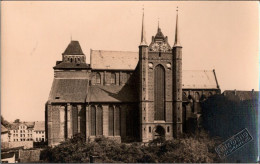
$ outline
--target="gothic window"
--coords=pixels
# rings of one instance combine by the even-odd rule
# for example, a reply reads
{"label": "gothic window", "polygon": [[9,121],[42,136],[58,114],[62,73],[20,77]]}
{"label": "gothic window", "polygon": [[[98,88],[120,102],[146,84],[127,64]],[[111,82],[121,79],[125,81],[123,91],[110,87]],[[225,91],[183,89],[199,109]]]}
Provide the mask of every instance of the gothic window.
{"label": "gothic window", "polygon": [[155,120],[165,120],[165,71],[163,66],[162,65],[158,65],[155,67],[154,78],[154,104],[155,116]]}
{"label": "gothic window", "polygon": [[100,73],[97,72],[96,75],[96,82],[97,84],[101,84],[101,77]]}
{"label": "gothic window", "polygon": [[113,71],[111,74],[111,84],[116,84],[116,75]]}
{"label": "gothic window", "polygon": [[71,57],[70,61],[73,62],[73,59]]}
{"label": "gothic window", "polygon": [[119,106],[117,106],[115,107],[114,116],[114,134],[115,136],[119,136],[120,134],[120,110]]}
{"label": "gothic window", "polygon": [[109,134],[107,135],[112,136],[114,135],[114,107],[113,106],[109,106]]}
{"label": "gothic window", "polygon": [[93,136],[97,135],[96,134],[96,127],[95,129],[96,125],[96,107],[95,106],[91,106],[90,110],[90,114],[91,120],[90,118],[91,122],[91,128],[90,129],[91,133],[89,133]]}
{"label": "gothic window", "polygon": [[199,101],[200,97],[199,93],[197,91],[195,94],[195,100],[198,101]]}
{"label": "gothic window", "polygon": [[96,115],[96,135],[102,135],[103,133],[103,116],[102,107],[100,104],[97,108]]}

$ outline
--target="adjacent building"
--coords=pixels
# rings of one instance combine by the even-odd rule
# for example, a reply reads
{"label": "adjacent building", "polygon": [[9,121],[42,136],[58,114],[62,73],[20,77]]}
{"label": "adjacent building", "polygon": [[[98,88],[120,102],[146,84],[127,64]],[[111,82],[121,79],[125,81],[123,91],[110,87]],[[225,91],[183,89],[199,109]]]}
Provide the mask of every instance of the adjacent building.
{"label": "adjacent building", "polygon": [[12,142],[30,141],[36,142],[40,142],[45,141],[45,125],[44,121],[39,121],[35,122],[28,122],[12,123],[11,125],[9,141]]}

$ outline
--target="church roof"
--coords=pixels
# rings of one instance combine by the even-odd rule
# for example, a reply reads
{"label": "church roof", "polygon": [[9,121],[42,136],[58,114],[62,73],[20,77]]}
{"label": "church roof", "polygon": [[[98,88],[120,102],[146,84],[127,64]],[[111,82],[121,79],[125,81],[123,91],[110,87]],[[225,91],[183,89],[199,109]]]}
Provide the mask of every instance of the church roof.
{"label": "church roof", "polygon": [[91,68],[94,69],[100,69],[119,70],[134,70],[136,67],[139,59],[138,54],[137,52],[123,51],[113,51],[95,50],[91,50],[90,57]]}
{"label": "church roof", "polygon": [[[91,67],[92,69],[115,70],[129,70],[134,71],[136,68],[139,59],[138,56],[138,52],[120,51],[110,51],[96,50],[92,50],[91,53]],[[219,88],[216,76],[214,70],[183,70],[183,89],[219,89]]]}
{"label": "church roof", "polygon": [[55,78],[53,82],[51,92],[49,96],[49,101],[52,102],[80,102],[84,103],[86,99],[88,84],[88,79],[59,79]]}
{"label": "church roof", "polygon": [[52,68],[57,69],[86,69],[90,68],[89,64],[83,63],[77,63],[65,62],[61,62],[59,63],[54,67]]}
{"label": "church roof", "polygon": [[86,101],[89,102],[137,102],[138,100],[138,96],[134,89],[130,86],[126,85],[122,86],[114,85],[106,86],[94,85],[89,87],[89,93]]}
{"label": "church roof", "polygon": [[219,88],[214,70],[183,70],[182,78],[183,88],[184,89],[219,89]]}
{"label": "church roof", "polygon": [[84,55],[80,45],[78,41],[71,41],[67,48],[66,49],[63,54],[70,55]]}

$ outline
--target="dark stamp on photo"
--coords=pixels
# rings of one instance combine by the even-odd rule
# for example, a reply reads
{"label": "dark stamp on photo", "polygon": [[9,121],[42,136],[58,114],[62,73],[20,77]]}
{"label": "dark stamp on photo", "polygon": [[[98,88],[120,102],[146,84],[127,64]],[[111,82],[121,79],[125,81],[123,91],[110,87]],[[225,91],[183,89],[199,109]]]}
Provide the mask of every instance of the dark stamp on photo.
{"label": "dark stamp on photo", "polygon": [[253,137],[252,137],[247,129],[244,129],[238,133],[227,140],[215,148],[216,151],[221,159],[225,158],[226,157],[243,146],[247,143],[253,139]]}

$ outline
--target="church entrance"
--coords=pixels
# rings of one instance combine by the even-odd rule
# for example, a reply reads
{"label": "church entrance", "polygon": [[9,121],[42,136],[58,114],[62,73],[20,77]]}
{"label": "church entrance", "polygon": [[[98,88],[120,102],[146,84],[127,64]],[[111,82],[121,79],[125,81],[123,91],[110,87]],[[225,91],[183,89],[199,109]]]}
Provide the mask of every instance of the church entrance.
{"label": "church entrance", "polygon": [[154,139],[162,138],[165,138],[165,129],[161,126],[159,125],[155,127],[154,134],[153,133]]}

